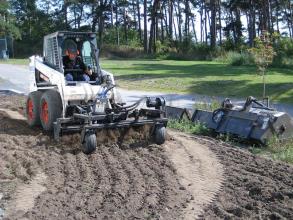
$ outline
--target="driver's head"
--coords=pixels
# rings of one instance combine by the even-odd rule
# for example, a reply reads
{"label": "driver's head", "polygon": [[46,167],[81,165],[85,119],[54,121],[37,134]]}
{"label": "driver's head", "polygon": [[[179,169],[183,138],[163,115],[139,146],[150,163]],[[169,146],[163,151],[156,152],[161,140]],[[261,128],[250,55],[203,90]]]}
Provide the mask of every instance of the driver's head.
{"label": "driver's head", "polygon": [[78,52],[77,54],[77,49],[75,48],[68,48],[67,52],[68,52],[69,59],[71,60],[75,60],[75,57],[76,59]]}
{"label": "driver's head", "polygon": [[67,39],[66,41],[65,39],[64,45],[65,53],[70,59],[71,60],[75,60],[76,56],[77,58],[78,53],[77,46],[76,42],[75,42],[71,39]]}

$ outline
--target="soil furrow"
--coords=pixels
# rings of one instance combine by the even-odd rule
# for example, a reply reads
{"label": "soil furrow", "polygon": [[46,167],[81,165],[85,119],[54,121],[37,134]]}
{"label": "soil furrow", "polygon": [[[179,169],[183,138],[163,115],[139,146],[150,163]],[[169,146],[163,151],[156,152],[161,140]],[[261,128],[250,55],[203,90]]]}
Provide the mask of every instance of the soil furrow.
{"label": "soil furrow", "polygon": [[[121,211],[123,211],[122,204],[121,204],[127,193],[130,187],[129,180],[127,176],[116,156],[112,154],[113,150],[111,148],[105,146],[102,150],[103,152],[103,157],[112,182],[111,184],[111,188],[108,192],[108,194],[104,195],[104,199],[101,207],[99,211],[100,213],[100,218],[105,219],[103,218],[116,219],[121,219]],[[118,213],[117,209],[120,210]]]}
{"label": "soil furrow", "polygon": [[116,148],[115,149],[116,153],[115,154],[118,158],[119,162],[120,161],[123,168],[127,174],[129,179],[129,184],[130,186],[128,191],[126,195],[121,204],[123,205],[123,214],[125,219],[135,218],[137,219],[142,218],[144,217],[142,213],[141,214],[139,209],[142,204],[143,200],[143,196],[145,193],[145,187],[144,178],[138,168],[134,165],[133,160],[135,158],[129,158],[129,154],[130,150],[132,153],[132,150],[126,149],[128,150],[123,150]]}
{"label": "soil furrow", "polygon": [[99,145],[97,149],[97,151],[93,154],[88,157],[90,157],[89,162],[91,163],[91,167],[95,184],[94,185],[94,192],[90,193],[85,204],[88,213],[91,218],[97,219],[99,215],[101,207],[106,196],[111,188],[110,185],[112,184],[112,180],[110,177],[109,172],[105,164],[103,155]]}

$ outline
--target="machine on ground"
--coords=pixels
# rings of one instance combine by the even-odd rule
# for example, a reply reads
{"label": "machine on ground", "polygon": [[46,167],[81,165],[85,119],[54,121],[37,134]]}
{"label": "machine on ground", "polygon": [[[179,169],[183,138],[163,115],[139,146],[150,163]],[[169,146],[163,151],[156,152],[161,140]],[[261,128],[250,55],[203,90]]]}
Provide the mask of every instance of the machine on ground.
{"label": "machine on ground", "polygon": [[[114,78],[112,74],[100,68],[99,61],[99,51],[97,48],[96,33],[92,33],[59,31],[51,34],[44,37],[43,53],[43,57],[35,56],[31,56],[30,68],[35,75],[35,80],[31,88],[26,104],[26,109],[27,121],[30,126],[36,126],[41,125],[44,131],[53,131],[56,140],[65,133],[80,132],[81,136],[82,151],[87,154],[91,153],[96,149],[97,143],[97,130],[126,128],[150,125],[150,135],[157,144],[162,144],[165,142],[166,128],[168,120],[165,116],[165,99],[158,97],[152,98],[146,97],[130,105],[123,103],[115,84]],[[91,70],[91,73],[86,81],[80,81],[80,76],[84,73],[84,69],[79,68],[65,69],[64,59],[67,55],[67,50],[66,45],[74,45],[82,62]],[[68,81],[64,78],[69,72],[73,80]],[[146,108],[142,108],[138,109],[139,105],[145,101]]]}
{"label": "machine on ground", "polygon": [[281,140],[291,138],[293,137],[293,120],[287,113],[278,111],[263,104],[253,97],[248,97],[244,105],[242,106],[234,105],[228,98],[223,101],[221,108],[217,109],[214,112],[196,109],[192,117],[192,121],[202,123],[208,128],[220,133],[227,134],[236,135],[247,140],[253,140],[266,145],[271,138],[276,137]]}

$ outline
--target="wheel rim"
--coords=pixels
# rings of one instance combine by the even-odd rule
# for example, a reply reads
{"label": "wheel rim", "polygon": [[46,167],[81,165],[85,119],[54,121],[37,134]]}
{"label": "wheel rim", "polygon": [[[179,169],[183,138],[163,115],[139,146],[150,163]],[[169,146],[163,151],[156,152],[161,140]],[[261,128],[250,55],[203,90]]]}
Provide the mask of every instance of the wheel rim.
{"label": "wheel rim", "polygon": [[41,115],[42,121],[46,124],[48,124],[49,119],[48,106],[47,102],[45,101],[42,102],[41,111]]}
{"label": "wheel rim", "polygon": [[28,112],[28,118],[31,122],[33,119],[33,103],[31,99],[29,99],[27,104],[28,106],[27,112],[28,110],[27,114]]}

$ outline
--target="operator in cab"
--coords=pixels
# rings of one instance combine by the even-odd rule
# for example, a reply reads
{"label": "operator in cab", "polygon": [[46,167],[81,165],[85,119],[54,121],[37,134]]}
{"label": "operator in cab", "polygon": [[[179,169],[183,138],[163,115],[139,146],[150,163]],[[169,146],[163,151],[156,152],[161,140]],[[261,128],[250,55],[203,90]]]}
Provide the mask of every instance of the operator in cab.
{"label": "operator in cab", "polygon": [[[79,55],[76,45],[72,44],[66,48],[65,53],[66,54],[63,58],[63,62],[64,70],[68,70],[65,75],[65,79],[68,81],[75,81],[73,80],[80,81],[90,81],[90,79],[92,75],[92,70],[86,66],[82,59]],[[74,74],[74,70],[77,70],[76,74]],[[78,70],[81,70],[79,73]],[[72,72],[69,71],[72,70]]]}

